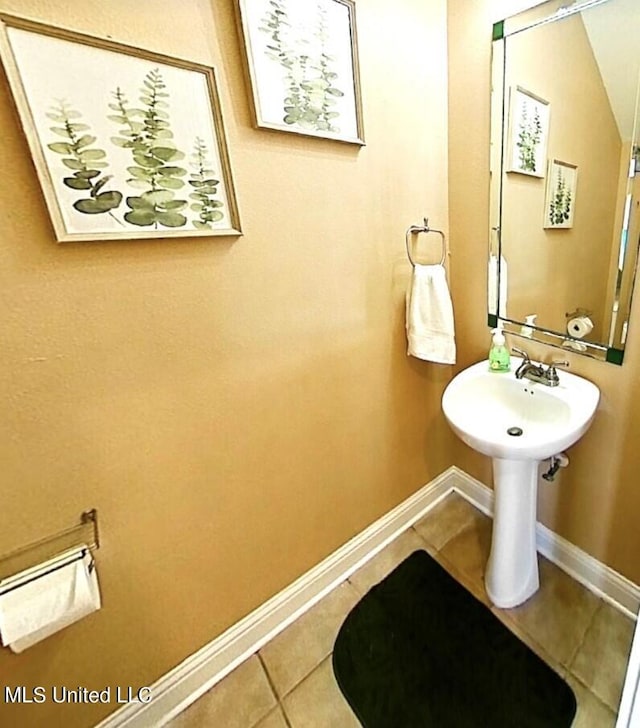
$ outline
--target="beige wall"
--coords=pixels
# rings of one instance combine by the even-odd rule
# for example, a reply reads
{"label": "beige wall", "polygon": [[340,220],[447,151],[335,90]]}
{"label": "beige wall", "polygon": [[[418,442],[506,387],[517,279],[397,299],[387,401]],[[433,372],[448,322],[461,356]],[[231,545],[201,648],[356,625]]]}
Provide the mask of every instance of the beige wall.
{"label": "beige wall", "polygon": [[[636,582],[640,581],[640,530],[636,527],[640,513],[640,490],[636,487],[640,457],[637,444],[640,435],[640,390],[637,385],[640,366],[640,296],[635,296],[624,364],[620,367],[562,351],[570,361],[572,370],[598,384],[602,395],[596,419],[587,435],[569,451],[571,464],[551,485],[541,481],[539,508],[541,520],[571,542]],[[485,356],[490,342],[486,321],[486,277],[487,225],[489,206],[488,186],[481,181],[488,179],[489,157],[490,40],[492,23],[533,3],[523,0],[517,3],[506,0],[449,0],[449,150],[450,230],[455,266],[452,280],[459,349],[458,367],[462,368]],[[456,464],[485,482],[491,482],[490,462],[457,442]],[[526,347],[533,357],[546,358],[560,354],[558,350],[532,343]]]}
{"label": "beige wall", "polygon": [[[366,148],[252,129],[232,0],[152,0],[69,3],[58,0],[0,0],[1,10],[216,66],[244,234],[243,238],[57,244],[4,77],[0,83],[0,123],[4,172],[0,177],[0,289],[3,303],[0,368],[2,407],[0,422],[0,554],[73,524],[84,508],[98,508],[103,539],[98,561],[104,609],[19,656],[0,649],[2,684],[101,688],[151,683],[453,463],[453,438],[440,412],[440,397],[453,369],[406,358],[403,301],[409,270],[404,248],[404,229],[427,214],[434,226],[448,229],[445,0],[360,0],[357,4]],[[0,700],[0,724],[90,726],[117,706],[7,706]]]}
{"label": "beige wall", "polygon": [[612,254],[609,263],[609,271],[607,283],[607,296],[604,321],[605,329],[611,335],[611,325],[613,318],[614,301],[618,298],[619,310],[611,341],[612,346],[620,348],[621,344],[622,325],[628,318],[630,299],[637,255],[637,246],[628,246],[625,253],[623,283],[621,290],[616,290],[616,284],[619,272],[620,237],[624,222],[626,199],[628,193],[633,194],[635,202],[635,214],[630,218],[631,226],[628,236],[628,240],[638,239],[638,232],[637,227],[640,223],[638,216],[638,197],[633,188],[639,188],[637,175],[634,179],[629,179],[629,161],[631,157],[631,142],[624,142],[621,146],[617,192],[616,210],[612,234]]}
{"label": "beige wall", "polygon": [[509,317],[523,322],[528,314],[537,313],[536,325],[566,334],[566,313],[582,309],[588,310],[595,327],[586,340],[601,342],[608,338],[603,327],[608,281],[602,270],[608,270],[612,253],[612,234],[616,205],[621,149],[620,135],[591,45],[580,14],[556,23],[545,24],[507,38],[506,89],[521,86],[546,100],[550,109],[547,157],[576,165],[578,173],[573,225],[570,229],[547,229],[543,228],[547,174],[542,178],[506,172],[503,185],[502,226],[503,252],[508,262],[509,293],[507,311]]}

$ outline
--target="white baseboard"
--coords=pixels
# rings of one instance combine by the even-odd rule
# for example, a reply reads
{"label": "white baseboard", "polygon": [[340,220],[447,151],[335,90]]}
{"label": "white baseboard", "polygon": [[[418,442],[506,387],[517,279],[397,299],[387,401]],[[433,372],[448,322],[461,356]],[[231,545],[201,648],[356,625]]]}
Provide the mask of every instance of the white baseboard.
{"label": "white baseboard", "polygon": [[[451,467],[359,534],[297,580],[184,661],[151,686],[152,699],[149,703],[131,702],[107,717],[95,728],[146,728],[150,725],[163,726],[291,623],[425,514],[454,489],[487,515],[493,514],[493,494],[491,489],[456,467]],[[640,605],[640,588],[538,523],[538,548],[540,552],[594,592],[634,618]]]}

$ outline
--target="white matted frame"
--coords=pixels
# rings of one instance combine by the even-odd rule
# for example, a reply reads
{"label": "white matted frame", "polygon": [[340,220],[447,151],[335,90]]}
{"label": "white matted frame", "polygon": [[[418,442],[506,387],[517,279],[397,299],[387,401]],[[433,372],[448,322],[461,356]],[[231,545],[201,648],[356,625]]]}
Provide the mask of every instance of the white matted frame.
{"label": "white matted frame", "polygon": [[0,13],[0,52],[58,241],[240,235],[240,226],[215,77],[214,68]]}
{"label": "white matted frame", "polygon": [[239,29],[244,42],[247,73],[251,88],[255,126],[264,128],[332,139],[362,145],[364,141],[355,18],[354,0],[237,0]]}
{"label": "white matted frame", "polygon": [[573,227],[573,223],[576,198],[578,167],[574,165],[555,159],[550,159],[548,165],[547,182],[546,187],[544,228],[551,229],[564,229]]}
{"label": "white matted frame", "polygon": [[510,93],[509,129],[507,137],[507,160],[506,171],[542,178],[545,174],[548,135],[549,129],[550,107],[549,102],[519,86],[511,86]]}

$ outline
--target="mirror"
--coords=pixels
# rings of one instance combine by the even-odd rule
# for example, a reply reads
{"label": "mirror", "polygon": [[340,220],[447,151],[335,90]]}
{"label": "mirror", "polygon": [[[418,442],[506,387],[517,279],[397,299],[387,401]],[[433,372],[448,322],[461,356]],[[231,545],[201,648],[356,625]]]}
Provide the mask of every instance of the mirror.
{"label": "mirror", "polygon": [[492,66],[490,247],[488,289],[490,327],[503,321],[505,331],[616,363],[622,363],[640,238],[640,134],[638,128],[638,98],[640,63],[640,2],[636,0],[589,0],[567,6],[552,0],[494,25]]}

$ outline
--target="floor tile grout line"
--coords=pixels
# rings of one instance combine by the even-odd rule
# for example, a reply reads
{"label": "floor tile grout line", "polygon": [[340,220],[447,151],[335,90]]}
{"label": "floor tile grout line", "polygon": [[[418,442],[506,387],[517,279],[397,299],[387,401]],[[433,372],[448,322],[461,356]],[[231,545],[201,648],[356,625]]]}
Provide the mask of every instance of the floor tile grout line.
{"label": "floor tile grout line", "polygon": [[293,728],[286,711],[285,708],[284,703],[279,703],[282,715],[286,724],[287,728]]}
{"label": "floor tile grout line", "polygon": [[432,549],[439,553],[439,549],[431,542],[426,538],[416,529],[414,523],[410,528],[426,546]]}
{"label": "floor tile grout line", "polygon": [[595,622],[596,616],[604,603],[600,598],[591,616],[591,617],[577,645],[567,661],[567,669],[573,674],[572,666],[580,650],[583,646],[585,642],[587,634]]}
{"label": "floor tile grout line", "polygon": [[283,716],[287,728],[292,728],[287,716],[286,715],[284,710],[284,706],[279,702],[272,708],[254,724],[249,728],[259,728],[262,722],[277,712]]}
{"label": "floor tile grout line", "polygon": [[280,703],[280,698],[270,675],[268,669],[264,660],[259,650],[256,655],[264,673],[272,693],[276,701],[276,703]]}
{"label": "floor tile grout line", "polygon": [[[259,650],[256,655],[261,665],[272,693],[276,700],[276,707],[260,719],[261,721],[277,709],[281,712],[287,727],[288,728],[292,728],[291,724],[285,710],[284,704],[278,695],[277,691],[270,675],[265,661]],[[256,725],[259,725],[259,720]]]}
{"label": "floor tile grout line", "polygon": [[582,679],[573,673],[567,668],[565,668],[566,673],[565,676],[565,682],[567,677],[567,673],[575,681],[590,694],[590,696],[598,702],[598,703],[616,716],[617,716],[618,712],[618,708],[613,708],[608,704],[592,690],[590,686],[585,683]]}
{"label": "floor tile grout line", "polygon": [[288,696],[306,680],[327,658],[331,656],[332,652],[331,650],[327,655],[325,655],[307,672],[293,685],[283,694],[280,696],[270,675],[265,661],[260,652],[256,653],[265,673],[271,689],[278,703],[281,704],[284,712],[284,706],[283,701]]}
{"label": "floor tile grout line", "polygon": [[287,693],[279,703],[288,728],[293,728],[288,716],[284,702],[284,699],[290,695],[306,681],[328,660],[332,659],[333,651],[325,657],[301,680]]}
{"label": "floor tile grout line", "polygon": [[419,533],[419,531],[413,525],[412,527],[425,543],[429,544],[433,548],[439,553],[456,537],[464,531],[470,523],[464,521],[458,525],[454,531],[447,537],[446,541],[439,546],[437,546]]}
{"label": "floor tile grout line", "polygon": [[[598,612],[602,609],[605,603],[603,600],[597,607],[594,612],[580,644],[572,656],[565,669],[567,674],[577,681],[590,692],[592,696],[596,698],[599,702],[610,710],[616,715],[618,714],[619,704],[619,699],[617,707],[611,706],[606,699],[598,695],[592,687],[586,683],[584,679],[573,670],[573,664],[581,648],[584,644],[587,635],[594,623]],[[622,686],[619,687],[621,692]]]}

